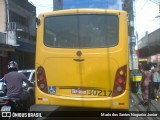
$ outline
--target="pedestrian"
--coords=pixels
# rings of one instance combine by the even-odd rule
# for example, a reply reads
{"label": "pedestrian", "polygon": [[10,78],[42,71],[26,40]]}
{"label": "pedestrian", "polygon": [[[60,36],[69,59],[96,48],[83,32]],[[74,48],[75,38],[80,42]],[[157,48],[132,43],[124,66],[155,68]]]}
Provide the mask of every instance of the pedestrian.
{"label": "pedestrian", "polygon": [[158,93],[160,81],[160,64],[157,69],[156,67],[153,74],[153,83],[154,97],[155,101],[158,101],[159,97]]}
{"label": "pedestrian", "polygon": [[142,93],[143,103],[144,105],[148,105],[149,93],[149,85],[151,81],[151,73],[150,68],[151,68],[149,64],[146,64],[144,67],[144,72],[142,74],[141,87]]}

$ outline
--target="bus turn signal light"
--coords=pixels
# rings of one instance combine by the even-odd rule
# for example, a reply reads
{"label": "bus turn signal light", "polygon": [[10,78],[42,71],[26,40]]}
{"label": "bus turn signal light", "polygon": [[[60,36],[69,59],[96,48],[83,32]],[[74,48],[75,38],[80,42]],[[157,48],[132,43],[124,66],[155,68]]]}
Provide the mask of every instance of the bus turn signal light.
{"label": "bus turn signal light", "polygon": [[117,70],[116,74],[113,88],[113,92],[112,97],[113,97],[117,96],[121,94],[125,91],[126,87],[127,73],[127,65],[125,65],[121,67]]}
{"label": "bus turn signal light", "polygon": [[38,88],[42,91],[46,93],[48,93],[48,87],[46,77],[45,71],[43,67],[41,66],[39,66],[37,70],[37,82]]}

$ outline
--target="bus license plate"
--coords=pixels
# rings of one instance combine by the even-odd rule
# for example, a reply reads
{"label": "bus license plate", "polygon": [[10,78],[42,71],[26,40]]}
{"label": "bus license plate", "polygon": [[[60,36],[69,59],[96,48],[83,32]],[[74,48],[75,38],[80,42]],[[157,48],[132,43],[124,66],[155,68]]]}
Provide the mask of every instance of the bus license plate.
{"label": "bus license plate", "polygon": [[11,111],[11,106],[2,106],[1,109],[1,111]]}
{"label": "bus license plate", "polygon": [[73,94],[77,94],[86,95],[87,94],[87,90],[81,89],[71,89],[71,93]]}

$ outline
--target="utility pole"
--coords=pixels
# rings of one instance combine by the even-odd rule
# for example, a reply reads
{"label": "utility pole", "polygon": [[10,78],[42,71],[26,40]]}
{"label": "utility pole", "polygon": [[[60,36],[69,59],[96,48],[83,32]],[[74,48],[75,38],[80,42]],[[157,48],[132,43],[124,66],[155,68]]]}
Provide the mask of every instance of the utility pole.
{"label": "utility pole", "polygon": [[[123,0],[123,7],[122,5],[123,10],[125,10],[128,14],[128,27],[129,47],[130,59],[129,57],[130,61],[129,59],[130,63],[129,61],[130,66],[130,70],[134,70],[133,71],[137,69],[138,69],[138,58],[136,52],[135,53],[136,38],[134,31],[134,8],[133,10],[134,6],[133,8],[134,4],[134,0]],[[134,92],[138,92],[138,83],[136,81],[132,80],[131,83],[131,90]]]}
{"label": "utility pole", "polygon": [[8,43],[8,32],[9,18],[9,5],[8,0],[5,0],[6,8],[6,20],[7,18],[6,25],[6,32],[5,41],[7,45]]}
{"label": "utility pole", "polygon": [[159,15],[157,16],[156,17],[156,18],[160,18],[160,3],[159,4]]}
{"label": "utility pole", "polygon": [[129,22],[128,26],[128,30],[129,36],[133,35],[134,33],[134,20],[133,7],[133,1],[135,0],[123,0],[123,10],[125,10],[128,14],[128,24]]}
{"label": "utility pole", "polygon": [[134,31],[134,11],[133,7],[134,3],[134,0],[123,0],[123,7],[122,5],[123,10],[125,10],[128,14],[128,33],[129,37],[130,53],[130,67],[131,71],[133,69],[138,69],[138,61],[136,57],[135,52],[136,39]]}

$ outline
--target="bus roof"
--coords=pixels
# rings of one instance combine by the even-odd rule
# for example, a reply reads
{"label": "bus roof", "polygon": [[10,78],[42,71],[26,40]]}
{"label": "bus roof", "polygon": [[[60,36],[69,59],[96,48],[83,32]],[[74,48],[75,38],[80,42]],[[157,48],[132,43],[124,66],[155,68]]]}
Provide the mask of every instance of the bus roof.
{"label": "bus roof", "polygon": [[126,12],[122,10],[118,10],[106,9],[92,8],[81,8],[77,9],[70,9],[60,10],[48,12],[42,13],[38,16],[40,17],[43,16],[44,17],[52,15],[60,15],[75,14],[95,14],[93,13],[100,14],[104,13],[111,14],[117,14],[117,15],[121,13],[126,13]]}

